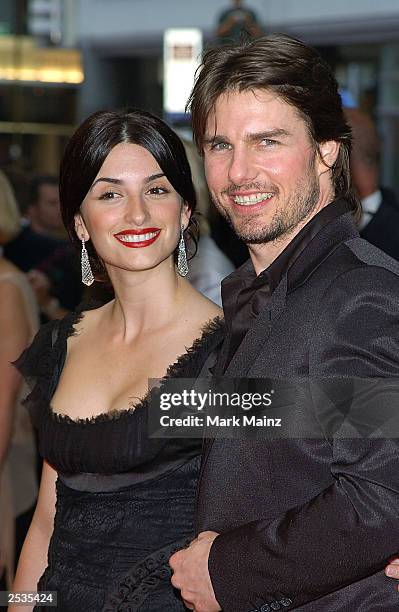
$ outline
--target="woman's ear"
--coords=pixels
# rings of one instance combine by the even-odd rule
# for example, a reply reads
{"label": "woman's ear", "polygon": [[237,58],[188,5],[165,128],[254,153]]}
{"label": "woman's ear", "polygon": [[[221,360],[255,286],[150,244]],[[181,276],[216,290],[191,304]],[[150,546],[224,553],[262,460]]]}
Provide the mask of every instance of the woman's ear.
{"label": "woman's ear", "polygon": [[80,240],[84,239],[86,241],[90,240],[90,236],[85,225],[83,218],[79,212],[78,214],[76,214],[74,218],[75,224],[75,231],[77,235]]}
{"label": "woman's ear", "polygon": [[184,200],[183,203],[181,214],[181,225],[183,225],[185,230],[187,228],[191,216],[191,212],[189,206]]}

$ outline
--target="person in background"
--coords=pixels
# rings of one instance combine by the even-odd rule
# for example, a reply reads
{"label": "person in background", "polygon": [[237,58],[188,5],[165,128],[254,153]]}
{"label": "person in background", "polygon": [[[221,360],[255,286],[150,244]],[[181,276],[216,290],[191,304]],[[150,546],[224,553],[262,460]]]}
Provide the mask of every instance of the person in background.
{"label": "person in background", "polygon": [[206,183],[202,161],[197,152],[193,143],[183,139],[183,142],[192,173],[192,178],[196,194],[197,202],[198,219],[200,234],[196,256],[191,260],[189,272],[187,278],[196,289],[221,307],[221,281],[235,269],[233,264],[217,245],[211,236],[209,220],[210,197]]}
{"label": "person in background", "polygon": [[246,39],[256,38],[262,36],[263,32],[255,12],[243,6],[242,0],[231,0],[231,7],[223,11],[218,18],[218,25],[216,33],[217,39],[220,44],[239,42]]}
{"label": "person in background", "polygon": [[31,184],[29,202],[24,215],[29,219],[30,226],[36,233],[52,237],[57,239],[66,237],[61,215],[59,195],[58,178],[52,175],[40,175],[33,178]]}
{"label": "person in background", "polygon": [[51,176],[33,178],[31,185],[30,203],[26,210],[26,214],[30,221],[28,225],[21,225],[19,232],[4,245],[4,255],[21,270],[27,273],[41,310],[42,322],[61,317],[67,312],[73,310],[80,302],[82,298],[82,291],[78,257],[74,249],[65,238],[65,233],[61,233],[60,226],[61,217],[59,205],[58,180]]}
{"label": "person in background", "polygon": [[346,108],[345,113],[352,130],[353,136],[353,145],[351,155],[351,171],[353,183],[362,204],[362,213],[359,226],[361,236],[395,259],[399,261],[399,203],[395,194],[390,188],[381,186],[380,177],[381,142],[375,125],[370,116],[358,109],[350,109]]}
{"label": "person in background", "polygon": [[[1,383],[0,404],[0,574],[3,578],[2,586],[10,589],[14,568],[14,556],[18,557],[19,551],[32,515],[37,493],[37,483],[35,473],[35,450],[33,433],[28,414],[21,404],[20,400],[26,389],[22,383],[22,378],[11,364],[32,339],[38,327],[38,312],[33,293],[25,276],[10,262],[5,258],[0,251],[0,379]],[[20,217],[13,191],[6,177],[0,172],[0,248],[20,230]],[[15,552],[14,530],[17,543]]]}

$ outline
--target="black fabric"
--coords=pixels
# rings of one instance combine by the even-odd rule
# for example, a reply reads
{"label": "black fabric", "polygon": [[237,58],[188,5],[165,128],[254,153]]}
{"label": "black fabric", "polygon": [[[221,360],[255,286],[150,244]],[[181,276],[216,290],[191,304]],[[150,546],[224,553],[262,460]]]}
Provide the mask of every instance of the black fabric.
{"label": "black fabric", "polygon": [[387,188],[381,188],[382,200],[381,205],[368,223],[361,232],[361,236],[372,244],[376,246],[395,259],[399,261],[399,204],[393,191]]}
{"label": "black fabric", "polygon": [[[65,361],[67,337],[74,333],[74,326],[82,315],[74,312],[63,320],[49,323],[41,328],[32,344],[15,363],[33,389],[25,401],[38,432],[40,453],[58,472],[56,517],[48,555],[48,566],[38,585],[38,590],[54,590],[58,592],[58,610],[65,612],[108,610],[111,601],[114,610],[137,610],[148,612],[167,610],[174,612],[186,609],[171,586],[167,562],[170,547],[179,547],[193,535],[193,517],[201,447],[201,440],[152,440],[147,437],[147,396],[132,410],[109,413],[90,419],[73,420],[66,416],[56,415],[51,408],[51,398],[57,385]],[[205,327],[200,339],[168,369],[167,377],[196,378],[205,361],[220,343],[224,333],[223,323],[218,318]]]}
{"label": "black fabric", "polygon": [[332,220],[350,210],[349,204],[343,200],[336,200],[325,207],[308,222],[267,269],[257,275],[250,260],[238,270],[234,272],[222,281],[222,297],[224,310],[229,327],[228,337],[229,341],[228,355],[224,362],[227,367],[254,320],[265,307],[274,291],[279,284],[283,275],[287,274],[294,262],[319,231]]}
{"label": "black fabric", "polygon": [[4,256],[17,266],[22,272],[27,272],[33,269],[38,269],[47,275],[51,282],[51,292],[53,296],[59,299],[61,306],[67,310],[72,310],[76,308],[82,299],[82,284],[80,278],[80,267],[78,254],[76,250],[69,242],[53,238],[37,233],[27,226],[11,241],[4,246]]}
{"label": "black fabric", "polygon": [[[384,576],[383,569],[388,559],[398,553],[399,461],[399,439],[367,439],[331,440],[320,439],[256,440],[210,440],[205,443],[198,494],[197,530],[214,530],[221,533],[212,546],[209,562],[210,574],[217,598],[226,612],[245,612],[256,610],[293,609],[319,612],[397,610],[399,602],[395,585]],[[265,307],[252,323],[226,371],[226,375],[256,378],[335,377],[399,377],[399,264],[360,238],[349,214],[344,214],[320,229],[286,273]],[[215,372],[223,371],[226,349],[224,345]]]}

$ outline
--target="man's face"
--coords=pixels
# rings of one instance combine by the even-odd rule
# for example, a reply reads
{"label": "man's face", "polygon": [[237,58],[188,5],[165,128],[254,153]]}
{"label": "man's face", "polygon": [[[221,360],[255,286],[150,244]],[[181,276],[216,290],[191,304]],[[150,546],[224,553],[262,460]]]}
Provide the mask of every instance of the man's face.
{"label": "man's face", "polygon": [[309,137],[305,123],[296,110],[275,93],[264,90],[225,93],[219,97],[207,123],[204,147],[205,169],[208,184],[212,198],[219,211],[230,223],[238,236],[248,244],[266,243],[284,236],[309,217],[320,206],[320,175],[326,171],[326,167],[315,152]]}
{"label": "man's face", "polygon": [[58,232],[63,230],[63,226],[60,208],[60,204],[58,186],[50,184],[41,184],[38,190],[38,197],[36,205],[34,206],[35,212],[35,216],[37,223],[46,231],[53,232]]}

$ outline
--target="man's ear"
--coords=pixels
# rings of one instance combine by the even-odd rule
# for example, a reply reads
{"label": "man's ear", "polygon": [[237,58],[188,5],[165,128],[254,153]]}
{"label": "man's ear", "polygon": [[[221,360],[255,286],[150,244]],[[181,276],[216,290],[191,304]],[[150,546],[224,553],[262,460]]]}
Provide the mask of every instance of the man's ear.
{"label": "man's ear", "polygon": [[78,214],[76,214],[74,218],[75,224],[75,231],[77,235],[80,240],[84,239],[86,241],[90,240],[90,236],[85,225],[83,218],[79,212]]}
{"label": "man's ear", "polygon": [[320,166],[320,175],[332,168],[338,156],[340,148],[340,143],[333,140],[323,142],[318,145],[318,154]]}

